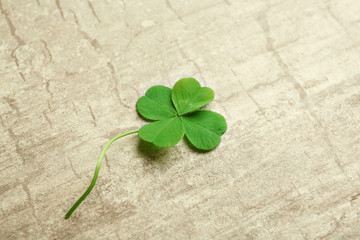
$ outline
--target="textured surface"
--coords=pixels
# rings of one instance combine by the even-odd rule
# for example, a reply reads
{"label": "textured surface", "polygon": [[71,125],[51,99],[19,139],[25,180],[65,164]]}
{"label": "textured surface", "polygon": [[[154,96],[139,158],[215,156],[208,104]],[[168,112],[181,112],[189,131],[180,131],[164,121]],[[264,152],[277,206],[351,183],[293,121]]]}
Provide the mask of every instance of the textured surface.
{"label": "textured surface", "polygon": [[[279,0],[275,1],[233,0],[184,1],[166,0],[121,1],[21,0],[0,0],[0,204],[0,237],[4,239],[360,239],[360,2],[356,0]],[[183,140],[177,146],[157,152],[141,142],[135,134],[115,142],[109,150],[95,189],[68,221],[63,216],[89,184],[102,146],[115,135],[140,128],[145,123],[136,113],[135,102],[151,85],[162,84],[171,87],[180,77],[192,76],[215,90],[215,101],[210,104],[210,109],[225,115],[229,127],[218,148],[208,153],[193,152]]]}

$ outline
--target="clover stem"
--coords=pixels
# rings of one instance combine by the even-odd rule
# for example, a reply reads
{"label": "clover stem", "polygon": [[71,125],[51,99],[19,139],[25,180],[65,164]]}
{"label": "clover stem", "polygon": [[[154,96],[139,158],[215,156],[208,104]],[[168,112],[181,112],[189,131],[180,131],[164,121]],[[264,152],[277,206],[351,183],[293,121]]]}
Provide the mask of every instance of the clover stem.
{"label": "clover stem", "polygon": [[98,159],[93,178],[91,183],[87,190],[85,192],[72,207],[67,213],[65,216],[65,219],[68,219],[71,215],[82,202],[88,195],[92,190],[97,180],[100,169],[100,167],[104,157],[107,150],[114,141],[125,136],[135,133],[136,133],[140,130],[134,130],[117,136],[108,141],[102,151]]}

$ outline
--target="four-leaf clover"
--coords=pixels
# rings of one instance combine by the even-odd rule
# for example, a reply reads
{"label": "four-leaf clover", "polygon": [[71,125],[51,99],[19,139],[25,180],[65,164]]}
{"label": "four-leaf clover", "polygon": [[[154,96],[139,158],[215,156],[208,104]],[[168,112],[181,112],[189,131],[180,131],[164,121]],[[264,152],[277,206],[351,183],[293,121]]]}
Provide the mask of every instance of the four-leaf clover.
{"label": "four-leaf clover", "polygon": [[227,127],[226,121],[222,115],[211,111],[199,109],[210,102],[214,99],[214,94],[213,90],[207,87],[201,87],[200,83],[193,78],[182,78],[174,86],[172,90],[164,86],[154,86],[148,89],[145,95],[138,100],[136,106],[138,113],[144,118],[153,122],[142,127],[139,131],[139,137],[148,142],[150,142],[159,147],[169,147],[178,143],[185,135],[194,147],[203,150],[210,150],[216,147],[220,143],[222,134],[226,131]]}
{"label": "four-leaf clover", "polygon": [[104,158],[106,151],[113,142],[123,137],[137,132],[140,138],[159,147],[169,147],[178,143],[185,134],[188,139],[196,148],[207,151],[215,148],[221,142],[221,135],[227,130],[227,125],[223,116],[215,112],[199,109],[214,100],[214,93],[212,89],[205,87],[201,87],[198,81],[193,78],[182,78],[174,86],[173,90],[164,86],[156,86],[149,88],[145,95],[137,101],[136,106],[138,113],[144,118],[153,122],[144,126],[138,130],[131,131],[114,137],[107,142],[99,156],[92,181],[88,188],[67,213],[64,218],[69,218],[72,214],[93,189],[97,180],[101,164]]}

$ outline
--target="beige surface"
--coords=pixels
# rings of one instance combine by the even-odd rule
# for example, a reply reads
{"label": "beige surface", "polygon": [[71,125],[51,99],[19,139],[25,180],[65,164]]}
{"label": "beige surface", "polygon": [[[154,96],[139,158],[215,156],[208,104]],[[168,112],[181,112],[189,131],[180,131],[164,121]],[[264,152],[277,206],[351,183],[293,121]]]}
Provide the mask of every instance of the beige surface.
{"label": "beige surface", "polygon": [[[242,0],[177,1],[173,0],[113,1],[31,0],[0,0],[0,153],[1,168],[0,181],[0,239],[360,239],[360,0],[334,0],[330,1],[292,0],[264,1]],[[183,141],[174,147],[158,152],[141,143],[135,134],[115,142],[109,150],[95,189],[68,221],[63,216],[89,184],[102,146],[115,135],[139,128],[145,123],[135,112],[135,102],[151,85],[160,84],[171,86],[183,76],[193,76],[216,91],[216,99],[208,107],[224,115],[228,123],[228,129],[218,149],[205,154],[194,152]]]}

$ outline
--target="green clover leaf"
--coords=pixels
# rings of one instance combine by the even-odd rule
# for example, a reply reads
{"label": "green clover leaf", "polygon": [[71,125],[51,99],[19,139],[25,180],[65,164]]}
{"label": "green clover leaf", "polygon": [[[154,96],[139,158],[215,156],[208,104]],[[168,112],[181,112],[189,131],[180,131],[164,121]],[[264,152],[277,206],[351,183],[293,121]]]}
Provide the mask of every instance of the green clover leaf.
{"label": "green clover leaf", "polygon": [[164,86],[154,86],[148,89],[144,96],[139,99],[136,104],[136,108],[139,114],[145,119],[153,122],[142,127],[138,130],[131,131],[117,136],[108,141],[102,151],[98,159],[93,178],[89,187],[67,213],[64,218],[69,218],[72,214],[93,189],[97,180],[101,165],[107,150],[113,142],[120,138],[137,132],[140,138],[159,147],[168,147],[173,146],[179,142],[185,135],[192,145],[198,149],[208,151],[213,149],[221,142],[221,137],[225,132],[227,128],[226,122],[223,116],[214,112],[200,109],[214,99],[214,93],[212,89],[205,87],[201,87],[200,83],[193,78],[182,78],[174,86],[173,90]]}
{"label": "green clover leaf", "polygon": [[171,118],[153,122],[142,127],[139,131],[139,137],[146,141],[150,142],[159,147],[170,147],[175,145],[181,140],[184,135],[184,130],[180,118],[176,116]]}
{"label": "green clover leaf", "polygon": [[169,118],[177,115],[177,113],[172,103],[171,98],[171,94],[172,90],[170,88],[163,86],[154,86],[147,90],[144,96],[139,99],[136,104],[137,111],[146,119],[151,120],[159,120]]}
{"label": "green clover leaf", "polygon": [[183,115],[190,112],[197,110],[210,102],[214,99],[214,93],[212,89],[206,87],[202,87],[198,81],[193,78],[182,78],[175,84],[173,89],[172,100],[177,111],[179,115]]}
{"label": "green clover leaf", "polygon": [[146,92],[145,96],[141,97],[136,104],[138,113],[146,119],[154,120],[158,120],[142,127],[139,131],[139,137],[148,142],[150,142],[159,147],[169,147],[178,143],[185,134],[192,145],[201,150],[211,150],[217,146],[221,140],[221,135],[225,132],[227,127],[226,122],[223,116],[212,111],[198,110],[202,107],[210,102],[214,99],[214,93],[212,89],[205,87],[201,87],[200,83],[193,78],[182,78],[174,86],[173,90],[163,86],[158,86],[152,87]]}
{"label": "green clover leaf", "polygon": [[203,150],[211,150],[219,144],[221,140],[221,136],[226,132],[227,126],[226,122],[223,116],[217,113],[210,111],[203,110],[199,110],[189,115],[186,115],[181,117],[185,132],[186,135],[190,142],[197,148]]}

